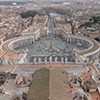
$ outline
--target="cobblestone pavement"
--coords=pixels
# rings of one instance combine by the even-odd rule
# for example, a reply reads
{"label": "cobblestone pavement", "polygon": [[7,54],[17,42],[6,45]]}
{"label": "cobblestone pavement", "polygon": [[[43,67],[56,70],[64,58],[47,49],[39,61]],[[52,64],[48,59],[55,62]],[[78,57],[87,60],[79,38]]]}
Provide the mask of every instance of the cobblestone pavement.
{"label": "cobblestone pavement", "polygon": [[28,59],[32,56],[52,56],[50,55],[55,56],[66,56],[70,59],[75,58],[74,56],[75,56],[73,49],[83,50],[88,48],[86,47],[82,44],[79,46],[79,45],[75,43],[71,43],[65,42],[65,40],[59,36],[55,35],[55,31],[54,22],[52,17],[48,16],[48,24],[47,22],[48,35],[43,36],[38,40],[31,44],[30,45],[22,46],[16,49],[19,50],[28,49],[28,53],[27,57]]}
{"label": "cobblestone pavement", "polygon": [[72,49],[77,48],[75,49],[82,50],[86,49],[87,48],[82,45],[80,46],[76,45],[78,44],[72,43],[67,43],[62,39],[57,36],[53,35],[47,35],[43,37],[42,37],[33,44],[28,45],[19,47],[19,48],[16,49],[18,50],[22,50],[27,48],[28,50],[28,58],[33,55],[34,56],[47,56],[51,55],[62,56],[69,56],[67,55],[72,53]]}

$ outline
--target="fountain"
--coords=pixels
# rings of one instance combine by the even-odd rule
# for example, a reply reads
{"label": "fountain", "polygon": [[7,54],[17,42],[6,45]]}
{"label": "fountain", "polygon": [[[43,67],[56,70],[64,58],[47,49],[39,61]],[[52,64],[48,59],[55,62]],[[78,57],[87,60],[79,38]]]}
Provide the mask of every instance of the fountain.
{"label": "fountain", "polygon": [[73,75],[71,77],[70,84],[76,86],[80,86],[80,85],[82,81],[79,76],[78,73],[73,73]]}
{"label": "fountain", "polygon": [[73,100],[88,100],[87,95],[86,97],[84,90],[83,92],[83,88],[82,90],[81,88],[76,91],[75,92],[73,95],[74,95]]}
{"label": "fountain", "polygon": [[54,42],[50,41],[49,47],[48,47],[43,50],[49,53],[58,52],[59,52],[61,51],[57,48],[53,47],[53,43]]}
{"label": "fountain", "polygon": [[21,78],[18,79],[16,83],[19,87],[24,87],[29,86],[31,82],[28,78],[28,75],[26,73],[22,73],[24,74],[21,74]]}

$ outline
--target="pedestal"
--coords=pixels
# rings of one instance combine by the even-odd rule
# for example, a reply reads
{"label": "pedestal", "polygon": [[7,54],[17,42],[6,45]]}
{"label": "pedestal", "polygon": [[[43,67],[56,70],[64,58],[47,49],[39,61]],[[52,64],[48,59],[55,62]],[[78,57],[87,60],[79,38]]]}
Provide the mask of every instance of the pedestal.
{"label": "pedestal", "polygon": [[44,58],[44,63],[47,64],[47,57]]}
{"label": "pedestal", "polygon": [[61,57],[61,63],[64,63],[64,59],[65,58]]}
{"label": "pedestal", "polygon": [[41,60],[41,58],[38,58],[38,63],[42,63]]}
{"label": "pedestal", "polygon": [[57,57],[55,57],[55,63],[57,63]]}
{"label": "pedestal", "polygon": [[49,57],[49,62],[52,63],[52,56]]}
{"label": "pedestal", "polygon": [[36,59],[38,58],[34,58],[34,64],[37,64]]}
{"label": "pedestal", "polygon": [[65,62],[67,65],[68,60],[67,56],[66,58],[65,56]]}

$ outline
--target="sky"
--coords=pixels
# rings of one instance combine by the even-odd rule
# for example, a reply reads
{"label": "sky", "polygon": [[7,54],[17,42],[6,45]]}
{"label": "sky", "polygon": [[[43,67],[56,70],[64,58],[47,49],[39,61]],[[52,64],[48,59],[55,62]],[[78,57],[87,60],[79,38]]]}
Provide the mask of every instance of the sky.
{"label": "sky", "polygon": [[1,1],[100,1],[100,0],[0,0]]}
{"label": "sky", "polygon": [[63,1],[61,0],[0,0],[1,1]]}

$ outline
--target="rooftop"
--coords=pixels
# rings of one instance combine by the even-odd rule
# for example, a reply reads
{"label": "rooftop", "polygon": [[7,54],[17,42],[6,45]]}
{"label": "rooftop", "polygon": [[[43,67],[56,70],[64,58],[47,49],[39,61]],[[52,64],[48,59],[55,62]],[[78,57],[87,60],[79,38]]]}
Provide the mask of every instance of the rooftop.
{"label": "rooftop", "polygon": [[28,100],[49,100],[47,99],[52,100],[66,100],[66,98],[69,98],[69,100],[72,100],[72,98],[69,85],[68,84],[68,74],[67,72],[62,70],[63,69],[54,69],[56,68],[49,69],[44,69],[46,68],[38,70],[34,73],[32,83],[30,89],[29,95],[28,96]]}

